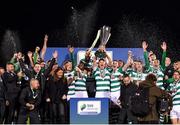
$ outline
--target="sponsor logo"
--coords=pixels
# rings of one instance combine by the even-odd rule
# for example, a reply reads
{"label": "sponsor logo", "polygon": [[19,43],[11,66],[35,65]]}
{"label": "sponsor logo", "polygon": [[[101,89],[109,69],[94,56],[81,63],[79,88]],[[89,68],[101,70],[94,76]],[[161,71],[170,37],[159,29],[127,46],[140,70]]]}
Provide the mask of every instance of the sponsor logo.
{"label": "sponsor logo", "polygon": [[101,113],[101,101],[78,101],[77,108],[77,114],[82,115],[97,115]]}

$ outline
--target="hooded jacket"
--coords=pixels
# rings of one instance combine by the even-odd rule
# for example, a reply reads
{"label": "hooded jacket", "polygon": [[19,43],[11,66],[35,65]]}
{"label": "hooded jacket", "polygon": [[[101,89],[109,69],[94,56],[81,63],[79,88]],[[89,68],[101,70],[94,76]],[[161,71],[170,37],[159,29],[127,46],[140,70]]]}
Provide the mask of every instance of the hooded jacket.
{"label": "hooded jacket", "polygon": [[140,83],[140,87],[141,86],[145,88],[149,88],[149,102],[151,109],[148,115],[142,118],[139,118],[140,121],[158,121],[159,119],[157,108],[157,103],[158,99],[162,97],[164,95],[166,95],[165,91],[162,90],[156,86],[153,82],[149,81],[143,81]]}

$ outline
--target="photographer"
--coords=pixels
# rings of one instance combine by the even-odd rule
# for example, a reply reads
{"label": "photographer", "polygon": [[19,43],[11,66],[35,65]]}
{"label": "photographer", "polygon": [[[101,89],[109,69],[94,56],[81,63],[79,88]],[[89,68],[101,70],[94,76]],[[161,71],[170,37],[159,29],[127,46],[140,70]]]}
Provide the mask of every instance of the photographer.
{"label": "photographer", "polygon": [[158,103],[157,103],[159,99],[161,99],[163,96],[168,97],[168,94],[167,93],[156,86],[157,79],[155,75],[153,74],[149,74],[148,76],[147,74],[145,81],[141,82],[140,85],[140,86],[145,88],[149,88],[149,106],[150,110],[148,114],[149,115],[147,115],[143,117],[139,118],[140,123],[145,124],[158,124],[159,122],[159,116],[157,108]]}

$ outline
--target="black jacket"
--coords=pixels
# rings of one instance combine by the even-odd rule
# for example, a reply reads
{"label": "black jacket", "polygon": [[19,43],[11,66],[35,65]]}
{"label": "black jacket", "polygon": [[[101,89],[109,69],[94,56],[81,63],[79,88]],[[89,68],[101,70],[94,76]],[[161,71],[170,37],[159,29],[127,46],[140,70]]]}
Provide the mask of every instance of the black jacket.
{"label": "black jacket", "polygon": [[166,68],[164,72],[164,76],[167,75],[169,77],[167,78],[172,78],[174,71],[173,65],[171,64],[167,67]]}
{"label": "black jacket", "polygon": [[51,102],[55,103],[59,103],[59,102],[63,100],[61,99],[63,95],[67,95],[68,89],[68,85],[66,79],[62,79],[64,78],[57,80],[59,81],[55,81],[53,77],[49,77],[51,78],[47,81],[46,88],[46,94],[45,92],[46,96],[44,97],[49,98],[50,98]]}
{"label": "black jacket", "polygon": [[121,91],[120,98],[122,108],[128,108],[129,106],[129,101],[131,96],[135,95],[137,88],[137,86],[133,83],[128,84],[127,86],[124,84],[121,85],[121,89],[120,93]]}
{"label": "black jacket", "polygon": [[[23,89],[20,95],[19,100],[21,107],[22,108],[29,110],[28,109],[26,106],[26,103],[29,103],[34,105],[35,106],[34,110],[37,110],[38,109],[41,102],[41,94],[40,90],[33,90],[32,92],[31,88],[29,87],[27,87]],[[34,91],[34,95],[33,92]]]}
{"label": "black jacket", "polygon": [[5,98],[5,87],[2,77],[0,75],[0,100],[4,100]]}
{"label": "black jacket", "polygon": [[4,82],[5,88],[6,86],[6,91],[5,96],[6,100],[10,99],[11,98],[17,97],[20,91],[20,86],[17,85],[18,78],[16,74],[14,73],[9,72],[5,72],[2,77]]}

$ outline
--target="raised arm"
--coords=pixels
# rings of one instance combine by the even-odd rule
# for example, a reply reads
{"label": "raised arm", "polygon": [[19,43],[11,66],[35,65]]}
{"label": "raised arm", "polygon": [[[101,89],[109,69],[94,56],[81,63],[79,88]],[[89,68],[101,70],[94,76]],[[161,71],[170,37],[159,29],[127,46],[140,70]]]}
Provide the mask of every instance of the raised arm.
{"label": "raised arm", "polygon": [[44,38],[44,42],[43,47],[41,51],[41,57],[44,61],[44,57],[46,52],[48,39],[48,35],[46,34]]}
{"label": "raised arm", "polygon": [[150,62],[149,62],[147,49],[148,45],[145,40],[144,42],[143,40],[142,45],[142,47],[144,52],[145,66],[145,67],[147,70],[150,66]]}
{"label": "raised arm", "polygon": [[74,69],[76,65],[75,61],[76,62],[74,55],[74,47],[68,47],[68,50],[70,54],[70,59],[72,62],[73,69]]}
{"label": "raised arm", "polygon": [[82,78],[83,77],[82,70],[77,66],[76,65],[75,70],[79,78]]}
{"label": "raised arm", "polygon": [[34,67],[33,57],[32,59],[33,53],[30,51],[29,50],[27,54],[30,62],[31,67]]}
{"label": "raised arm", "polygon": [[39,52],[40,48],[37,46],[35,49],[35,51],[33,55],[33,60],[34,64],[37,63],[39,56]]}
{"label": "raised arm", "polygon": [[165,70],[165,64],[166,54],[167,46],[166,42],[163,42],[161,46],[161,47],[163,51],[162,57],[161,64],[162,69]]}
{"label": "raised arm", "polygon": [[132,54],[133,53],[128,52],[128,58],[126,64],[122,67],[122,71],[126,71],[129,66],[133,63]]}
{"label": "raised arm", "polygon": [[17,55],[19,54],[15,53],[14,54],[12,58],[11,57],[10,63],[14,63],[13,64],[17,62],[16,58],[17,60]]}
{"label": "raised arm", "polygon": [[51,72],[52,68],[55,63],[55,61],[56,61],[58,56],[58,52],[56,50],[53,54],[53,57],[50,63],[50,64],[46,70],[45,69],[44,76],[47,77],[48,77],[49,73]]}
{"label": "raised arm", "polygon": [[26,67],[21,57],[18,57],[19,62],[20,64],[20,68],[21,66],[22,70],[30,80],[32,78],[32,74],[30,70]]}
{"label": "raised arm", "polygon": [[112,60],[108,54],[106,52],[106,57],[108,60],[108,66],[110,66],[111,68],[112,64]]}
{"label": "raised arm", "polygon": [[14,53],[14,56],[11,58],[10,63],[12,63],[14,65],[15,71],[15,72],[19,72],[20,68],[20,65],[16,62],[18,62],[17,57],[19,55],[23,56],[22,55],[19,51],[19,53]]}

